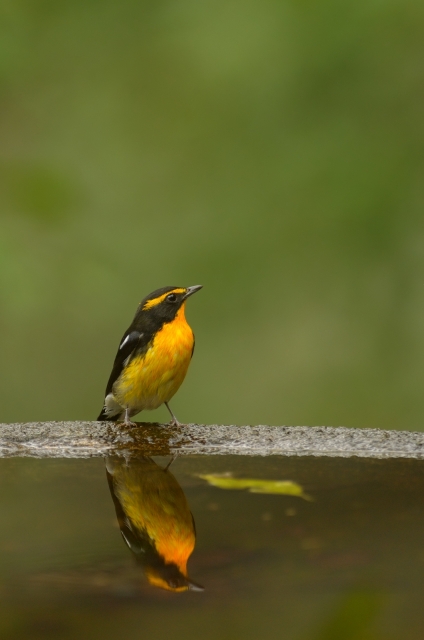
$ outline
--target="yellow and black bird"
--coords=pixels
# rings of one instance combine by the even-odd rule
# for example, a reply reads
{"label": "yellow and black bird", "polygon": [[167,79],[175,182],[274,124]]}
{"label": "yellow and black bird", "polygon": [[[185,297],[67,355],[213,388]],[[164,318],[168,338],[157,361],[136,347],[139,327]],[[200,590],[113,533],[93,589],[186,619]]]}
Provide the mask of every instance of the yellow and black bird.
{"label": "yellow and black bird", "polygon": [[126,459],[110,455],[106,460],[107,477],[122,537],[143,569],[150,584],[173,592],[192,591],[203,591],[203,587],[190,579],[187,572],[187,562],[195,546],[195,525],[187,500],[181,487],[168,468],[161,468],[151,458],[142,456]]}
{"label": "yellow and black bird", "polygon": [[129,419],[144,409],[153,410],[164,403],[172,416],[171,425],[180,425],[169,406],[169,402],[181,385],[187,372],[194,349],[194,335],[185,318],[185,304],[188,297],[201,289],[202,285],[187,287],[165,287],[157,290],[147,296],[140,302],[133,321],[121,340],[106,389],[104,406],[97,420],[124,420],[125,425],[134,425]]}

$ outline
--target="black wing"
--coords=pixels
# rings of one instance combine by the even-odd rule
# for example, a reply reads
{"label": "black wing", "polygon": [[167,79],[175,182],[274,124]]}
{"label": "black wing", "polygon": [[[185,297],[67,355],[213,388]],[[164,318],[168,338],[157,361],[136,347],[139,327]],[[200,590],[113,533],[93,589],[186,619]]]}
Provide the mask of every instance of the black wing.
{"label": "black wing", "polygon": [[132,523],[125,512],[118,496],[115,490],[114,476],[106,469],[106,474],[111,495],[115,508],[117,518],[122,537],[132,552],[143,562],[147,556],[157,555],[155,551],[154,546],[147,533],[136,528],[132,529]]}
{"label": "black wing", "polygon": [[140,340],[144,335],[138,331],[135,330],[125,333],[121,341],[107,385],[105,395],[106,396],[111,392],[113,385],[120,375],[124,367],[124,364],[127,359],[140,344]]}

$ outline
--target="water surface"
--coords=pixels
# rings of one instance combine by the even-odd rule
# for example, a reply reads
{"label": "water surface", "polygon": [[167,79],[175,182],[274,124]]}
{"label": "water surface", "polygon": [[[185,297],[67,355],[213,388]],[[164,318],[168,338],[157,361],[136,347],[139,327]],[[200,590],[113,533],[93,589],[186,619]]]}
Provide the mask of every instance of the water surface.
{"label": "water surface", "polygon": [[[165,472],[169,458],[58,460],[10,459],[0,461],[1,497],[0,558],[0,635],[4,640],[26,638],[141,638],[284,638],[288,640],[421,640],[424,618],[422,607],[424,557],[423,466],[421,461],[223,456],[178,457]],[[240,480],[257,490],[272,491],[283,485],[283,493],[256,493],[240,488]],[[290,481],[295,484],[277,485],[275,481]]]}

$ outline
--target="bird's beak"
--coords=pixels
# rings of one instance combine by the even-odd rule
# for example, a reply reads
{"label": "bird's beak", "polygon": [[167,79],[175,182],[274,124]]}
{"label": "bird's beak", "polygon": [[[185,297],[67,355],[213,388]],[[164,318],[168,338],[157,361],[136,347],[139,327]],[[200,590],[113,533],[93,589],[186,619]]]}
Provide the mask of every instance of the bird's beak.
{"label": "bird's beak", "polygon": [[203,286],[204,285],[194,285],[196,286],[187,287],[186,292],[183,297],[184,301],[186,299],[193,294],[200,290]]}
{"label": "bird's beak", "polygon": [[194,582],[195,581],[188,580],[188,587],[190,591],[201,592],[205,590],[203,586],[199,584]]}

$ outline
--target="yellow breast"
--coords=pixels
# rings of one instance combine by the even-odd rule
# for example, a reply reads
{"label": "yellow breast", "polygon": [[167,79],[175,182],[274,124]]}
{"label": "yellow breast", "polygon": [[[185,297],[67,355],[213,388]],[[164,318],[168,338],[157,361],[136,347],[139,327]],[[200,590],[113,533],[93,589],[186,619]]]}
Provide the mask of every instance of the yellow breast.
{"label": "yellow breast", "polygon": [[114,474],[115,490],[124,511],[135,529],[141,533],[146,532],[153,543],[158,554],[168,563],[175,563],[183,574],[187,576],[187,562],[195,546],[195,537],[193,519],[184,493],[177,481],[169,471],[165,471],[150,459],[138,463],[131,462],[129,466],[123,465]]}
{"label": "yellow breast", "polygon": [[134,359],[121,375],[114,386],[113,393],[118,403],[123,407],[130,407],[132,414],[145,409],[155,409],[172,398],[184,380],[191,358],[194,342],[193,333],[186,320],[184,311],[184,303],[173,321],[165,324],[155,336],[146,353]]}

